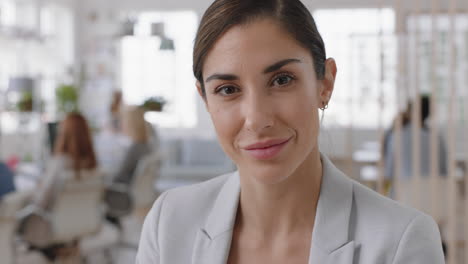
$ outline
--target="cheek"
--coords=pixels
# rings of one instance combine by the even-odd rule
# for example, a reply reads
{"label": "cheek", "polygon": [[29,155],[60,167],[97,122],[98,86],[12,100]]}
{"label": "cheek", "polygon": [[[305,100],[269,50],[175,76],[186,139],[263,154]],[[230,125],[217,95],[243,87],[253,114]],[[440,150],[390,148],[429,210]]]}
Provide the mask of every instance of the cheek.
{"label": "cheek", "polygon": [[319,122],[316,90],[312,87],[307,87],[307,89],[302,90],[293,96],[287,97],[287,99],[283,101],[280,113],[282,113],[282,121],[291,129],[293,129],[296,136],[296,143],[298,147],[298,150],[302,155],[308,153],[317,146],[317,140],[319,132]]}
{"label": "cheek", "polygon": [[304,89],[302,89],[293,96],[284,97],[281,104],[277,104],[283,106],[280,112],[284,113],[285,122],[290,123],[295,129],[300,130],[308,130],[310,134],[311,130],[316,130],[318,125],[318,115],[317,96],[315,87],[307,87]]}
{"label": "cheek", "polygon": [[239,119],[239,115],[235,108],[217,107],[214,105],[210,110],[210,115],[220,143],[225,152],[232,157],[233,150],[236,138],[241,125],[241,123]]}

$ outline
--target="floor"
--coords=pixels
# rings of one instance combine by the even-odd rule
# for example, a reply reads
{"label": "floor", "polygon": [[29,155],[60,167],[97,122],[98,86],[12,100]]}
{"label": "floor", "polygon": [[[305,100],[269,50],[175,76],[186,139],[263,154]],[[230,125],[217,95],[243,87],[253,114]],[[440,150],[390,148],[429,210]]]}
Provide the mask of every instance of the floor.
{"label": "floor", "polygon": [[[74,257],[51,262],[46,259],[39,253],[27,250],[24,246],[19,244],[17,250],[17,264],[49,264],[53,263],[62,264],[121,264],[135,263],[136,249],[138,242],[142,224],[141,217],[132,216],[125,219],[122,224],[124,230],[121,237],[120,243],[118,242],[118,231],[111,226],[111,228],[102,228],[106,230],[84,241],[83,252],[87,252],[87,256],[86,260],[80,260],[80,258]],[[104,244],[112,245],[107,252],[101,247],[95,245],[103,244],[102,241],[106,241]],[[113,242],[109,243],[108,242],[113,240]]]}

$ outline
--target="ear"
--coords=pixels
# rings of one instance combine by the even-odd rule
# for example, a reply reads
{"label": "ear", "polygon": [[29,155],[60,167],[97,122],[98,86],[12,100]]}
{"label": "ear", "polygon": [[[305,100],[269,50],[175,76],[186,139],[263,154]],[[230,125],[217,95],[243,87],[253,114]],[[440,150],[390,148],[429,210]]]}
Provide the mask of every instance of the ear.
{"label": "ear", "polygon": [[196,83],[197,90],[199,95],[202,99],[204,102],[206,107],[208,107],[206,98],[206,94],[204,94],[201,83],[197,80]]}
{"label": "ear", "polygon": [[337,71],[337,67],[334,58],[330,58],[325,61],[325,73],[324,78],[321,82],[321,84],[319,96],[320,101],[319,102],[319,107],[324,107],[323,103],[328,104],[331,98],[334,89],[334,85],[336,77]]}

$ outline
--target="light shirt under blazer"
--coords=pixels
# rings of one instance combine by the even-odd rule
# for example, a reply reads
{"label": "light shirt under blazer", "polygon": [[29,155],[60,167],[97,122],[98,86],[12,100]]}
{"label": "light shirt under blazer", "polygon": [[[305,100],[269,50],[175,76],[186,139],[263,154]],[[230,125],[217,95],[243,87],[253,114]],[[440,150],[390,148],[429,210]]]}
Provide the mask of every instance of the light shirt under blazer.
{"label": "light shirt under blazer", "polygon": [[[416,210],[402,206],[395,202],[382,196],[347,177],[333,165],[329,159],[322,154],[323,175],[311,245],[309,263],[332,264],[391,264],[420,264],[444,263],[439,230],[432,218]],[[139,264],[226,264],[229,255],[240,192],[239,173],[234,173],[223,175],[203,183],[169,190],[160,196],[147,216],[144,223],[136,261]]]}

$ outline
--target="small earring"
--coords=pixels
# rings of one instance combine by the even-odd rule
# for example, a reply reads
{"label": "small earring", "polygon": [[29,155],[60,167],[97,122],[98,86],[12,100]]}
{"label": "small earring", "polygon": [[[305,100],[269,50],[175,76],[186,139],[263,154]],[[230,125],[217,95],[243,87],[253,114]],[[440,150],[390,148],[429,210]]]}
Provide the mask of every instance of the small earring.
{"label": "small earring", "polygon": [[323,111],[325,110],[328,109],[328,102],[326,103],[327,102],[322,102],[322,104],[323,106],[319,108]]}

